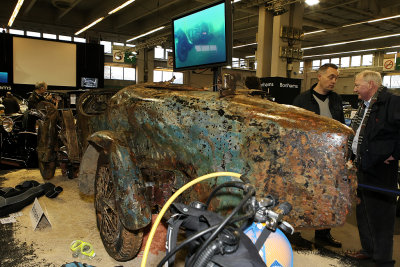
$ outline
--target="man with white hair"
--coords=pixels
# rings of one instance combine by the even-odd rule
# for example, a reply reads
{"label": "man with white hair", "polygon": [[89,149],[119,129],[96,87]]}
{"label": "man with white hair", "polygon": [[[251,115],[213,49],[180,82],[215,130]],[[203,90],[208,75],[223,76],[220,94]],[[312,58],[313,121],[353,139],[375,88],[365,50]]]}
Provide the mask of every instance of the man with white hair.
{"label": "man with white hair", "polygon": [[44,82],[37,82],[35,85],[35,89],[32,93],[28,99],[28,109],[36,109],[36,106],[42,101],[50,100],[48,96],[46,99],[45,94],[47,90],[47,84]]}
{"label": "man with white hair", "polygon": [[362,250],[354,252],[347,252],[348,256],[358,259],[373,259],[377,266],[394,266],[395,262],[392,258],[393,252],[393,240],[396,206],[396,197],[394,193],[397,188],[398,162],[400,155],[400,96],[394,92],[382,86],[382,79],[380,73],[366,70],[356,75],[354,92],[358,94],[360,105],[356,115],[353,119],[351,125],[356,134],[353,139],[349,140],[349,147],[353,155],[354,161],[358,169],[357,174],[359,186],[357,194],[361,201],[356,208],[357,222]]}

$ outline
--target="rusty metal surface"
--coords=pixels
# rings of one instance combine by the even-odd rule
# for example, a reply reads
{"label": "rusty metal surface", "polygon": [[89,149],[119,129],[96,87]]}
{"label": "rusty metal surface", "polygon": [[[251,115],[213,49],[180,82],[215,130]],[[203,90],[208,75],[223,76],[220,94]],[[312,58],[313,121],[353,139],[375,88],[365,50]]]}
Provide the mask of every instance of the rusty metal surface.
{"label": "rusty metal surface", "polygon": [[44,162],[54,162],[56,159],[56,151],[58,150],[57,141],[57,134],[58,134],[57,130],[58,112],[55,106],[51,103],[43,101],[37,105],[37,109],[46,114],[43,120],[39,121],[38,140],[37,147],[38,157],[39,161]]}
{"label": "rusty metal surface", "polygon": [[[106,129],[114,133],[118,140],[110,140],[124,149],[125,160],[132,161],[129,166],[123,166],[123,162],[115,163],[112,170],[118,178],[118,182],[121,192],[125,191],[125,197],[117,196],[119,203],[123,209],[133,209],[138,206],[130,190],[135,183],[137,191],[133,194],[149,193],[144,204],[152,206],[159,205],[178,188],[188,181],[202,175],[217,171],[232,171],[245,174],[256,187],[259,198],[271,194],[281,201],[288,201],[295,207],[287,220],[296,228],[312,228],[331,227],[344,224],[346,216],[350,210],[356,187],[354,170],[347,170],[345,162],[346,144],[348,136],[353,133],[351,129],[340,123],[292,106],[280,105],[260,98],[237,95],[227,98],[219,98],[218,93],[192,90],[182,87],[177,90],[162,90],[158,84],[154,90],[151,85],[136,85],[123,89],[113,96],[105,113],[95,116],[81,116],[81,123],[93,132]],[[189,198],[204,200],[215,185],[214,179],[194,187],[188,194]],[[153,175],[147,174],[158,170],[162,181],[155,187]],[[235,201],[236,195],[228,196],[213,206]],[[219,178],[218,184],[229,179]],[[175,177],[163,177],[169,173]],[[120,153],[117,148],[112,153]],[[144,220],[148,220],[146,213]],[[126,170],[122,168],[134,168]]]}
{"label": "rusty metal surface", "polygon": [[63,132],[65,136],[67,148],[69,153],[68,154],[68,158],[70,162],[79,162],[80,160],[80,150],[78,145],[78,141],[76,132],[76,128],[74,118],[72,112],[72,110],[63,110],[62,113],[62,118],[64,127],[64,131]]}

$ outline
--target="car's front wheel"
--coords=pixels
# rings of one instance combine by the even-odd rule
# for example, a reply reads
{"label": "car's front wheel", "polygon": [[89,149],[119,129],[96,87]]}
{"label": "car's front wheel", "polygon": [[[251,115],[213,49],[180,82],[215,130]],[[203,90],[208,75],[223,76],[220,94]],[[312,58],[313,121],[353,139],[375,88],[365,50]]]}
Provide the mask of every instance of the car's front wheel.
{"label": "car's front wheel", "polygon": [[122,223],[116,204],[115,185],[113,181],[109,162],[103,152],[99,157],[95,181],[95,204],[97,224],[103,244],[109,255],[118,261],[128,261],[136,256],[141,246],[143,238],[143,230],[131,231],[125,228]]}

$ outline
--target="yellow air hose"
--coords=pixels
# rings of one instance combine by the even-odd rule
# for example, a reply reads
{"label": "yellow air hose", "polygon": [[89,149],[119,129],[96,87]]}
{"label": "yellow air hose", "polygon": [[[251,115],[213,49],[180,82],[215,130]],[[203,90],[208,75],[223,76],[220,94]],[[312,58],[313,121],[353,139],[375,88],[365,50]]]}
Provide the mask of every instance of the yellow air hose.
{"label": "yellow air hose", "polygon": [[146,265],[147,260],[152,240],[155,234],[155,232],[163,216],[168,209],[169,207],[176,198],[188,188],[204,180],[215,177],[222,176],[229,176],[239,178],[241,177],[241,174],[236,173],[232,172],[214,172],[216,173],[211,173],[197,178],[186,184],[173,194],[168,200],[161,210],[154,223],[154,224],[151,229],[145,248],[142,261],[141,263],[141,267],[145,267]]}

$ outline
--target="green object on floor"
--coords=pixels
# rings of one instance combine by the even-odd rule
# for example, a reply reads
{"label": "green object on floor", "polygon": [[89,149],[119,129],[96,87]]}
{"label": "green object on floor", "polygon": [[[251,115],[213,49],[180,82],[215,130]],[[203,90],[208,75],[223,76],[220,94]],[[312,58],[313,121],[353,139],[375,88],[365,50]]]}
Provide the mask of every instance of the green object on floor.
{"label": "green object on floor", "polygon": [[91,244],[90,243],[79,240],[76,240],[71,243],[70,247],[73,252],[73,257],[78,257],[79,255],[83,255],[89,257],[90,259],[94,257],[95,255],[95,253]]}

